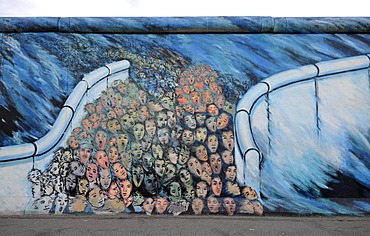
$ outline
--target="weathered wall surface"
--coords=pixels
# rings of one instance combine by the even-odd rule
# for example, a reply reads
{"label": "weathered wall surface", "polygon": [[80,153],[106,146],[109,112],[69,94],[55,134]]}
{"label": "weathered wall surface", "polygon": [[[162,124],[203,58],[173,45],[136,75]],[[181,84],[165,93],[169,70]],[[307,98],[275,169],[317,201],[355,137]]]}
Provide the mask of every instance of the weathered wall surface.
{"label": "weathered wall surface", "polygon": [[0,214],[29,213],[93,213],[194,214],[261,215],[265,213],[332,214],[367,214],[369,210],[370,157],[369,132],[370,117],[369,80],[370,18],[323,18],[319,19],[252,17],[213,17],[207,18],[1,18],[0,113],[0,203]]}

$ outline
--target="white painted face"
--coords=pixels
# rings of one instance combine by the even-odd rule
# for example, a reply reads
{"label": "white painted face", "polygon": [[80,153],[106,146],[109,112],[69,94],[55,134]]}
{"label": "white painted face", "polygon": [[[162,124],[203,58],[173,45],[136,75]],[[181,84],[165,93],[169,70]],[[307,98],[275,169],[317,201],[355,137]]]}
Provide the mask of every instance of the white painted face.
{"label": "white painted face", "polygon": [[166,126],[167,126],[168,118],[166,113],[164,112],[159,112],[157,115],[156,120],[157,126],[160,128]]}
{"label": "white painted face", "polygon": [[34,210],[36,210],[40,212],[47,213],[49,212],[53,202],[52,198],[49,196],[44,196],[39,198],[34,201],[33,206]]}
{"label": "white painted face", "polygon": [[140,123],[136,123],[138,124],[134,125],[133,129],[134,135],[137,141],[138,140],[142,140],[142,139],[144,136],[145,132],[144,125]]}
{"label": "white painted face", "polygon": [[156,176],[163,177],[165,170],[165,161],[162,159],[157,159],[158,160],[155,160],[154,167],[155,173],[158,175]]}
{"label": "white painted face", "polygon": [[170,132],[168,128],[166,127],[162,128],[159,128],[157,132],[158,139],[161,144],[164,145],[168,145],[170,141]]}
{"label": "white painted face", "polygon": [[99,179],[100,181],[101,187],[103,190],[107,190],[109,187],[111,183],[112,179],[111,173],[109,169],[101,169],[99,173],[100,175]]}
{"label": "white painted face", "polygon": [[55,209],[55,214],[62,214],[66,207],[68,202],[68,198],[66,194],[62,193],[59,193],[56,197],[54,201]]}
{"label": "white painted face", "polygon": [[194,115],[192,114],[189,114],[185,115],[183,119],[184,119],[184,123],[186,124],[188,128],[194,130],[196,127],[196,120]]}
{"label": "white painted face", "polygon": [[77,161],[72,161],[69,168],[72,174],[76,175],[74,176],[79,176],[79,177],[83,176],[85,172],[85,168],[83,164]]}

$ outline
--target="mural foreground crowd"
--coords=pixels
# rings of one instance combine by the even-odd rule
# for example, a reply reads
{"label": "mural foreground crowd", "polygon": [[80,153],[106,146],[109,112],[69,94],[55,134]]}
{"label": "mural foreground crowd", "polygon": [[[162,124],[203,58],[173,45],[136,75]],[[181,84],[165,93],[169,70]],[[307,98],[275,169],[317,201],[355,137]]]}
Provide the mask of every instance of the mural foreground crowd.
{"label": "mural foreground crowd", "polygon": [[115,80],[94,102],[86,104],[84,116],[79,127],[75,127],[69,137],[66,145],[58,149],[45,170],[34,169],[29,172],[28,178],[31,184],[33,197],[27,211],[45,213],[126,213],[135,212],[178,215],[182,213],[187,214],[248,214],[263,215],[263,207],[256,191],[248,186],[241,186],[236,180],[236,167],[234,159],[233,112],[237,93],[225,95],[229,88],[223,84],[220,74],[208,65],[193,65],[183,70],[171,68],[161,60],[154,61],[158,71],[166,71],[166,75],[174,77],[174,85],[162,78],[162,86],[149,87],[151,74],[149,68],[154,58],[144,59],[132,54],[125,52],[132,65],[139,65],[127,80]]}

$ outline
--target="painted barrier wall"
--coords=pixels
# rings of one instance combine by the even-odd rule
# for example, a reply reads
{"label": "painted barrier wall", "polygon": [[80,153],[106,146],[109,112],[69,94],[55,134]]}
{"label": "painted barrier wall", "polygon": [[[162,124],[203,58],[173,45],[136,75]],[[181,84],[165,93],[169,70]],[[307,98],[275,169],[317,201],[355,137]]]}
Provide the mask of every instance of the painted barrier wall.
{"label": "painted barrier wall", "polygon": [[1,214],[90,213],[196,214],[257,215],[285,212],[303,214],[367,214],[369,210],[369,71],[369,18],[325,18],[321,19],[252,17],[213,17],[207,18],[1,18],[1,124],[0,172],[3,188],[0,192]]}

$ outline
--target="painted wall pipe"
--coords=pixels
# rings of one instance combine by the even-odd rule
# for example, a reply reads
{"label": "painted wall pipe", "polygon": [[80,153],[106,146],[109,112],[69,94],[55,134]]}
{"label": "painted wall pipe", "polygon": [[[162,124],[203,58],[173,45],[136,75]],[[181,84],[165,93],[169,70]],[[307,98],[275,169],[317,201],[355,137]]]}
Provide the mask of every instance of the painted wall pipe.
{"label": "painted wall pipe", "polygon": [[77,85],[69,96],[57,118],[53,126],[45,136],[32,143],[23,144],[3,147],[0,147],[0,164],[2,163],[22,160],[42,155],[53,149],[61,139],[70,125],[75,116],[75,112],[80,105],[83,98],[89,90],[103,80],[107,80],[110,78],[119,78],[123,79],[127,78],[129,74],[128,71],[130,64],[127,60],[121,60],[123,61],[114,62],[95,70],[84,77]]}
{"label": "painted wall pipe", "polygon": [[[257,156],[255,152],[258,152],[261,160],[262,154],[254,140],[251,119],[255,105],[259,99],[269,93],[284,87],[304,81],[313,80],[320,77],[357,70],[366,69],[370,67],[370,54],[357,56],[333,60],[321,62],[311,65],[304,66],[300,68],[281,72],[267,78],[250,89],[240,100],[236,108],[235,123],[235,134],[236,140],[235,145],[235,161],[238,167],[237,178],[240,183],[251,186],[259,186],[258,183],[249,182],[249,179],[246,179],[248,172],[255,171],[254,166],[252,170],[248,168],[248,163],[254,163]],[[254,177],[259,174],[254,173]],[[251,157],[252,161],[247,160]]]}

